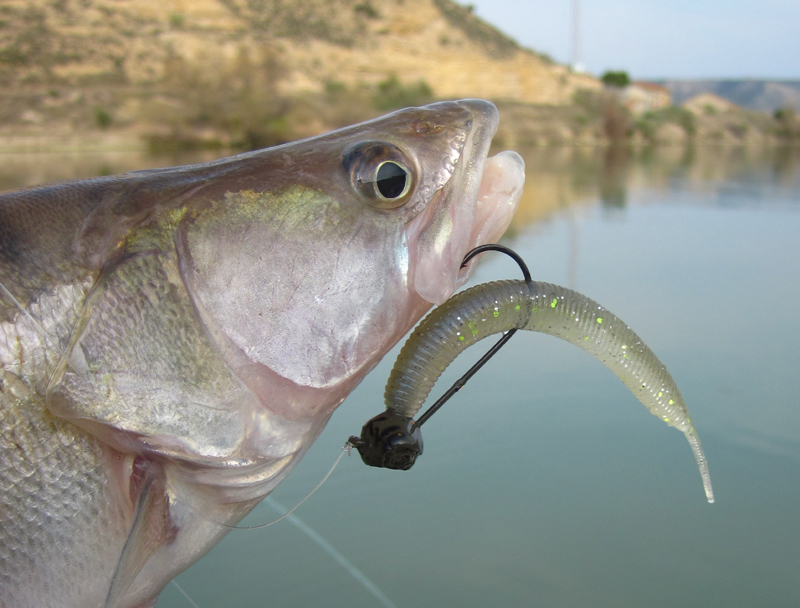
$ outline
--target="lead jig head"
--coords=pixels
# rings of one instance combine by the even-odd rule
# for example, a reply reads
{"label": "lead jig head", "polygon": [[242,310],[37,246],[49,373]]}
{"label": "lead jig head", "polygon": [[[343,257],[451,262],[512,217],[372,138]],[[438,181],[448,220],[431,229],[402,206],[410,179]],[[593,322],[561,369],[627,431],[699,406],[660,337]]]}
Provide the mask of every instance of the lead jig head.
{"label": "lead jig head", "polygon": [[[370,466],[401,470],[408,470],[413,466],[418,455],[422,455],[423,447],[420,427],[448,400],[465,385],[468,380],[512,337],[517,330],[512,328],[495,345],[458,380],[416,421],[410,417],[403,416],[389,409],[369,420],[362,428],[361,437],[351,436],[346,444],[355,447],[359,452],[364,463]],[[526,264],[516,252],[501,245],[487,244],[475,248],[468,252],[461,264],[462,269],[475,256],[486,251],[498,251],[510,256],[517,262],[529,287],[533,284]]]}
{"label": "lead jig head", "polygon": [[402,416],[394,412],[387,410],[370,419],[363,427],[360,436],[351,436],[347,442],[357,449],[364,463],[370,466],[401,470],[408,470],[413,466],[418,455],[423,453],[423,442],[419,426],[413,418]]}

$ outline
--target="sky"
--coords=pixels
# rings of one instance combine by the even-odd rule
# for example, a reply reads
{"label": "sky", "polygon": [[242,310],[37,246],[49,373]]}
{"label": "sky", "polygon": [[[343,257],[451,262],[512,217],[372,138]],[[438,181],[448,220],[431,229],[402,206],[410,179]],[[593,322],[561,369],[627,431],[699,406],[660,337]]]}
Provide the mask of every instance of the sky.
{"label": "sky", "polygon": [[[626,70],[633,79],[687,78],[729,78],[800,79],[800,0],[579,0],[580,62],[589,73],[599,75],[608,70]],[[572,63],[572,0],[459,0],[461,4],[472,4],[478,16],[502,30],[524,46],[549,55],[560,63]]]}

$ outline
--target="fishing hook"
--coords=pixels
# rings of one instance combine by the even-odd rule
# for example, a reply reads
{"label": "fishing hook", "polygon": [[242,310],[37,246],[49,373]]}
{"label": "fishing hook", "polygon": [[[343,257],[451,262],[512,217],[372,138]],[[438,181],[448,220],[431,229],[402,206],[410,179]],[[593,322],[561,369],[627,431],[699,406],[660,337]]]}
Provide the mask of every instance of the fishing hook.
{"label": "fishing hook", "polygon": [[[356,448],[366,465],[404,470],[411,469],[417,456],[422,454],[423,447],[420,427],[427,421],[481,369],[510,339],[518,331],[515,327],[507,332],[417,420],[409,418],[388,410],[369,420],[362,429],[361,436],[351,436],[346,444]],[[532,291],[533,285],[530,273],[523,259],[513,249],[497,244],[485,244],[468,251],[459,268],[463,268],[476,256],[487,251],[497,251],[508,255],[519,265],[526,283]]]}

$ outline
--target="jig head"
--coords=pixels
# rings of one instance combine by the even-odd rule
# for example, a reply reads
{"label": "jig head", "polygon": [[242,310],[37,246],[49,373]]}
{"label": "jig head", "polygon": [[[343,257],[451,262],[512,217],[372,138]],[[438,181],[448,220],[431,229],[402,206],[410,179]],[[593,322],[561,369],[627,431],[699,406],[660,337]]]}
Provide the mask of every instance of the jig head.
{"label": "jig head", "polygon": [[[351,436],[346,444],[357,449],[364,463],[370,466],[401,470],[408,470],[413,466],[417,457],[423,453],[423,444],[420,427],[448,400],[465,385],[468,380],[506,343],[517,330],[511,329],[477,362],[458,380],[417,420],[388,409],[368,421],[363,427],[360,436]],[[513,258],[521,268],[526,283],[531,287],[532,281],[528,268],[520,256],[512,250],[501,245],[487,244],[472,249],[462,261],[461,268],[465,267],[472,258],[481,253],[490,250],[503,252]]]}

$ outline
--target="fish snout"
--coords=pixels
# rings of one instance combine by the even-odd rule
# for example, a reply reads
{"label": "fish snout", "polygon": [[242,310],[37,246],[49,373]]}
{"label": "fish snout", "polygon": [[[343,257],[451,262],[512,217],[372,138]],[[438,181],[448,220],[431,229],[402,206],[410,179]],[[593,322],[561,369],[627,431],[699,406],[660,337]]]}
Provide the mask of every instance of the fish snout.
{"label": "fish snout", "polygon": [[496,107],[492,102],[481,99],[464,99],[455,102],[460,106],[465,108],[475,117],[485,124],[493,126],[492,132],[495,131],[499,122],[499,113]]}
{"label": "fish snout", "polygon": [[473,264],[462,270],[459,265],[467,251],[479,245],[496,242],[509,225],[522,191],[524,180],[524,162],[516,152],[504,152],[487,159],[492,138],[498,126],[499,114],[493,103],[483,100],[469,99],[454,102],[471,113],[472,125],[451,180],[424,212],[413,221],[408,231],[410,243],[415,243],[415,267],[413,275],[413,287],[421,297],[434,304],[442,304],[469,278]]}

